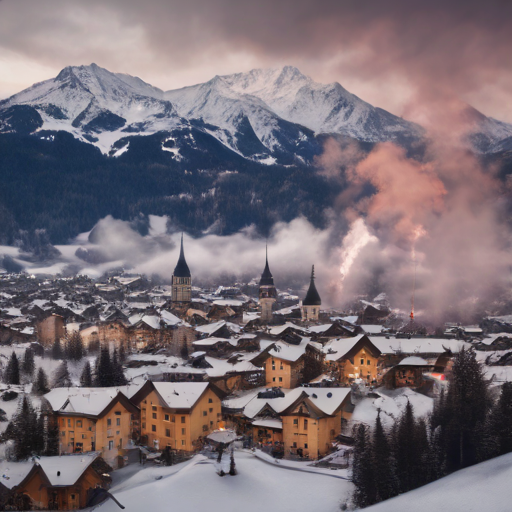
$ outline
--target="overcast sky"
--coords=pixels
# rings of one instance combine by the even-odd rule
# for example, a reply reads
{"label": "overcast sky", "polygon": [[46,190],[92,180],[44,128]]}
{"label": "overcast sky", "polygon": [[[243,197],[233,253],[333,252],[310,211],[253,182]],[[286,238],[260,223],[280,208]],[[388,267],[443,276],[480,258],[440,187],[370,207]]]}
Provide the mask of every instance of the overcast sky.
{"label": "overcast sky", "polygon": [[411,104],[425,103],[452,96],[460,97],[488,115],[512,122],[512,2],[508,0],[433,0],[420,2],[412,0],[46,0],[0,0],[0,98],[4,98],[36,82],[53,77],[65,66],[95,63],[112,71],[129,73],[165,90],[205,81],[216,75],[250,70],[255,67],[273,67],[292,64],[321,83],[339,82],[350,91],[373,104],[407,117]]}

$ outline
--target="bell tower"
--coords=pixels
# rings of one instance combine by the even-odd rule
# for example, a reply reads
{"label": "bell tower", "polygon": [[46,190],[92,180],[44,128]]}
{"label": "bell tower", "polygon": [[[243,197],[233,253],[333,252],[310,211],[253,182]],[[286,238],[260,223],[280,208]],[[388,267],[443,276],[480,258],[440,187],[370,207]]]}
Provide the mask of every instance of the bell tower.
{"label": "bell tower", "polygon": [[277,292],[274,284],[273,277],[270,271],[268,263],[268,248],[266,248],[266,264],[259,283],[259,299],[261,306],[261,322],[266,324],[272,321],[272,309],[273,305],[276,301],[277,296]]}
{"label": "bell tower", "polygon": [[321,299],[317,290],[314,282],[315,278],[314,273],[314,266],[313,264],[310,281],[310,285],[307,293],[302,303],[301,311],[302,317],[302,321],[306,321],[317,322],[319,317],[320,307],[321,303]]}
{"label": "bell tower", "polygon": [[183,240],[183,233],[181,239],[181,245],[179,258],[172,277],[172,295],[171,300],[173,304],[178,305],[190,302],[191,300],[191,274],[184,255]]}

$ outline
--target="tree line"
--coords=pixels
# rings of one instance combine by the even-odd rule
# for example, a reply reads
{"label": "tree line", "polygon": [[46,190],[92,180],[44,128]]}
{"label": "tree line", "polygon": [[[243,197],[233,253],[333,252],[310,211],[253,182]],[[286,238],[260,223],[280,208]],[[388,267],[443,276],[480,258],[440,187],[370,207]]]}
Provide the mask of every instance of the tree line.
{"label": "tree line", "polygon": [[463,349],[454,358],[453,370],[447,391],[442,390],[435,402],[433,413],[426,419],[415,419],[413,406],[408,402],[402,415],[389,430],[384,429],[379,412],[373,429],[361,424],[354,427],[354,452],[352,480],[355,486],[353,500],[357,507],[365,507],[419,487],[457,470],[512,451],[512,383],[508,382],[503,385],[498,400],[493,400],[481,367],[477,361],[475,351]]}

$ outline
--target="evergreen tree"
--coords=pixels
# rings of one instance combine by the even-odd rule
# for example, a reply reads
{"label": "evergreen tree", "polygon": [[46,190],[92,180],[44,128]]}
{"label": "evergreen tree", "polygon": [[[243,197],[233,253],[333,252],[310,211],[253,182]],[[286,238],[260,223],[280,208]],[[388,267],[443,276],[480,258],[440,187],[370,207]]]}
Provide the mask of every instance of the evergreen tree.
{"label": "evergreen tree", "polygon": [[413,408],[409,401],[408,401],[405,409],[399,421],[396,432],[395,449],[395,456],[397,463],[397,473],[400,484],[400,488],[401,492],[406,492],[416,487],[416,481],[417,477],[414,473],[418,463],[417,459],[418,453],[416,445],[416,435],[417,428],[413,412]]}
{"label": "evergreen tree", "polygon": [[114,386],[113,371],[112,364],[108,347],[107,346],[103,346],[97,359],[96,366],[95,386],[102,387]]}
{"label": "evergreen tree", "polygon": [[86,361],[86,363],[82,371],[82,373],[80,379],[80,385],[83,387],[92,387],[92,372],[91,367],[89,361]]}
{"label": "evergreen tree", "polygon": [[27,348],[25,351],[24,357],[22,365],[22,370],[27,376],[32,377],[34,373],[35,369],[35,365],[34,356],[33,350],[31,348]]}
{"label": "evergreen tree", "polygon": [[396,464],[391,452],[388,436],[384,430],[381,422],[379,410],[373,434],[372,457],[372,466],[374,473],[376,500],[378,502],[385,500],[397,495],[399,491],[399,484],[396,472]]}
{"label": "evergreen tree", "polygon": [[499,444],[499,454],[504,454],[512,452],[512,382],[507,382],[503,385],[500,397],[493,411],[492,418],[492,427]]}
{"label": "evergreen tree", "polygon": [[43,454],[48,456],[59,455],[60,434],[58,421],[58,417],[54,415],[51,405],[44,397],[41,401],[41,411],[40,415],[43,419],[44,427],[44,445]]}
{"label": "evergreen tree", "polygon": [[114,348],[113,356],[111,364],[112,364],[113,380],[113,385],[118,386],[124,385],[127,383],[122,365],[118,360],[117,350]]}
{"label": "evergreen tree", "polygon": [[372,448],[368,429],[364,424],[360,424],[354,427],[355,432],[353,433],[354,441],[354,449],[352,473],[352,481],[355,486],[353,498],[357,507],[366,507],[376,502],[375,482],[373,465],[372,464]]}
{"label": "evergreen tree", "polygon": [[5,383],[15,385],[20,384],[20,377],[19,362],[17,357],[14,351],[13,351],[10,358],[5,371]]}
{"label": "evergreen tree", "polygon": [[443,440],[448,471],[452,471],[475,463],[477,459],[477,426],[481,427],[485,422],[490,403],[486,384],[482,370],[476,359],[475,351],[463,349],[454,358],[453,370],[446,398],[444,410],[441,415],[443,423]]}
{"label": "evergreen tree", "polygon": [[83,339],[78,331],[74,331],[67,339],[66,348],[66,355],[68,359],[75,361],[79,361],[83,357],[85,352],[83,343]]}
{"label": "evergreen tree", "polygon": [[51,355],[53,359],[58,360],[63,358],[64,356],[60,339],[56,338],[52,346],[52,348]]}
{"label": "evergreen tree", "polygon": [[16,460],[25,460],[33,454],[37,454],[37,450],[41,443],[42,432],[38,431],[37,415],[28,397],[24,395],[21,401],[17,412],[12,419],[14,439],[14,455]]}
{"label": "evergreen tree", "polygon": [[32,393],[39,395],[43,395],[50,391],[47,375],[41,367],[38,370],[36,378],[32,388]]}
{"label": "evergreen tree", "polygon": [[53,387],[56,388],[67,387],[71,387],[72,385],[68,368],[67,361],[62,361],[62,362],[56,371],[54,383]]}

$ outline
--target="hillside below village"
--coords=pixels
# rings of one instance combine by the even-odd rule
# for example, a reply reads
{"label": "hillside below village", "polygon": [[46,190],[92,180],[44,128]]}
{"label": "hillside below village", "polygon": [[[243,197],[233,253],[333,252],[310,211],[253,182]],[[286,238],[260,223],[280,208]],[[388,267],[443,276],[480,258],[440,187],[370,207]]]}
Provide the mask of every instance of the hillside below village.
{"label": "hillside below village", "polygon": [[[130,511],[149,506],[157,510],[171,503],[192,509],[208,507],[214,510],[347,510],[382,502],[375,510],[406,510],[415,498],[446,500],[450,510],[484,510],[481,496],[488,492],[483,474],[494,476],[489,484],[493,489],[509,474],[512,445],[512,317],[488,317],[477,326],[448,324],[433,330],[395,312],[384,294],[356,301],[347,311],[324,310],[312,269],[305,297],[277,289],[267,259],[260,280],[213,289],[194,288],[183,246],[170,285],[157,284],[143,276],[114,272],[96,281],[85,277],[45,279],[24,274],[0,273],[0,475],[0,510],[73,509],[100,506],[106,511],[118,509],[112,496]],[[457,508],[454,494],[462,485],[472,487],[472,508]],[[487,510],[509,510],[499,494]],[[219,441],[218,432],[234,432],[237,440]]]}

